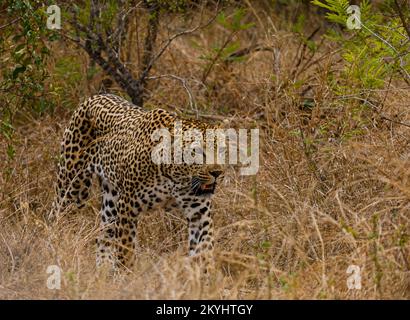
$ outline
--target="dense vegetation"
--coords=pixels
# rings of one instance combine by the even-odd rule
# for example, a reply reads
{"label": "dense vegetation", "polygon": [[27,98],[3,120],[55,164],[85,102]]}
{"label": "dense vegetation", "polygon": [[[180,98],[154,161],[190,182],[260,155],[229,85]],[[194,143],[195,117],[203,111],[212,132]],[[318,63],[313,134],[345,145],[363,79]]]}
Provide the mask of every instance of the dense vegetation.
{"label": "dense vegetation", "polygon": [[[47,8],[53,1],[5,0],[0,7],[0,298],[308,298],[327,299],[410,298],[410,214],[410,2],[406,0],[369,1],[355,2],[360,7],[360,23],[353,21],[358,29],[349,29],[345,24],[351,17],[348,0],[280,1],[208,1],[170,0],[72,1],[61,4],[61,29],[49,29]],[[98,190],[84,209],[74,211],[57,225],[49,225],[45,220],[53,199],[58,149],[64,128],[73,110],[83,98],[101,92],[116,93],[147,109],[160,107],[184,116],[217,122],[227,118],[234,128],[260,128],[260,168],[257,176],[243,177],[232,167],[217,193],[214,207],[217,230],[216,272],[204,281],[197,265],[186,259],[186,226],[182,217],[160,211],[144,216],[140,224],[138,262],[132,273],[115,280],[95,270],[93,241],[98,231]],[[47,265],[59,265],[64,272],[61,291],[46,288]],[[358,265],[361,271],[361,290],[347,289],[349,265]]]}

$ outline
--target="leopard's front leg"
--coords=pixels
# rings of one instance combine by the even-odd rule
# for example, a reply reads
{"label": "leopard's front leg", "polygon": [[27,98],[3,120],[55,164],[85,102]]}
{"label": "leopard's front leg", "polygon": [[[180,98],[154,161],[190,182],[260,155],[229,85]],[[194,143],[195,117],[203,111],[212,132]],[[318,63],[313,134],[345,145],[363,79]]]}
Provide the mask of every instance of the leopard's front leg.
{"label": "leopard's front leg", "polygon": [[137,225],[137,217],[140,211],[142,211],[141,206],[138,200],[128,197],[120,197],[117,204],[117,210],[118,214],[115,226],[115,250],[117,265],[121,268],[131,268],[133,265],[135,260]]}
{"label": "leopard's front leg", "polygon": [[106,179],[101,179],[101,188],[103,194],[101,208],[101,232],[97,239],[97,268],[106,265],[116,271],[122,268],[130,268],[133,264],[135,256],[137,224],[137,216],[141,209],[139,201],[116,190]]}
{"label": "leopard's front leg", "polygon": [[108,267],[115,269],[116,263],[115,243],[116,239],[116,221],[118,218],[117,203],[118,205],[118,193],[109,182],[107,179],[100,179],[100,182],[102,194],[102,200],[100,214],[100,233],[97,238],[97,254],[96,263],[98,268],[104,265],[108,265]]}
{"label": "leopard's front leg", "polygon": [[211,213],[211,197],[186,195],[176,199],[177,204],[184,213],[188,223],[188,230],[189,256],[195,256],[199,255],[204,256],[211,256],[214,248],[214,238],[213,221]]}

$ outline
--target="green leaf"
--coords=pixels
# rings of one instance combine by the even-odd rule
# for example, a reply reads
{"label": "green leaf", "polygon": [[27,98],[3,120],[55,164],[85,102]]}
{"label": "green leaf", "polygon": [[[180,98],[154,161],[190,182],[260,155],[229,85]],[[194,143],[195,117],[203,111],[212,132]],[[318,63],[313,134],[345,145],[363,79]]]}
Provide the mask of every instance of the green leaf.
{"label": "green leaf", "polygon": [[6,150],[7,155],[9,158],[9,159],[13,160],[15,155],[15,147],[14,149],[13,145],[9,144],[7,147],[7,152]]}
{"label": "green leaf", "polygon": [[317,50],[317,46],[315,42],[311,40],[308,40],[306,43],[307,47],[312,51],[316,51]]}
{"label": "green leaf", "polygon": [[302,34],[305,26],[305,22],[306,18],[304,14],[300,14],[297,19],[296,23],[293,25],[292,30],[293,32]]}
{"label": "green leaf", "polygon": [[227,28],[228,28],[228,24],[229,25],[226,19],[225,13],[223,12],[221,12],[217,17],[217,22],[223,26]]}
{"label": "green leaf", "polygon": [[255,23],[251,22],[253,23],[242,24],[240,27],[240,30],[246,30],[250,28],[255,26]]}
{"label": "green leaf", "polygon": [[20,53],[18,52],[25,48],[26,44],[24,43],[20,44],[14,49],[15,54],[16,53]]}

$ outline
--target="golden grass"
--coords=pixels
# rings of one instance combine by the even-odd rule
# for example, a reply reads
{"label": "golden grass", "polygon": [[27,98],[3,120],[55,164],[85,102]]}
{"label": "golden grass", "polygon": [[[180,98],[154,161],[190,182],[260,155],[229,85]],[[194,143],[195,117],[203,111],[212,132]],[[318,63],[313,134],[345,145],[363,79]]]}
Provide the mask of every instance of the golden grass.
{"label": "golden grass", "polygon": [[[59,107],[54,114],[37,119],[24,119],[16,129],[15,140],[16,153],[14,159],[7,158],[5,139],[0,141],[0,299],[312,299],[410,299],[409,247],[410,175],[409,128],[381,119],[367,110],[362,111],[361,116],[372,121],[357,124],[351,115],[358,101],[342,102],[331,95],[325,80],[330,69],[340,67],[335,56],[329,55],[314,67],[298,77],[313,85],[312,94],[317,106],[310,112],[299,110],[300,90],[289,78],[298,43],[288,32],[262,33],[259,40],[278,50],[279,56],[269,52],[254,53],[244,61],[230,66],[218,64],[210,76],[207,90],[194,81],[202,69],[198,54],[190,44],[189,38],[178,39],[161,59],[158,70],[186,78],[193,91],[200,114],[217,114],[228,118],[235,127],[259,127],[261,132],[260,169],[256,177],[242,177],[234,169],[229,170],[215,197],[214,214],[217,231],[216,270],[212,275],[204,276],[197,265],[186,257],[186,226],[183,217],[160,210],[140,217],[137,265],[129,272],[113,278],[95,268],[94,240],[98,231],[98,196],[97,191],[84,210],[74,210],[56,225],[48,225],[44,218],[49,211],[54,194],[55,165],[62,133],[71,112]],[[194,115],[196,110],[187,110],[188,100],[185,89],[172,79],[150,82],[151,99],[146,103]],[[409,90],[401,90],[404,84],[396,83],[390,87],[384,105],[384,113],[410,123]],[[46,267],[57,264],[63,270],[61,290],[48,290]],[[346,270],[350,264],[361,267],[362,290],[349,290],[346,283],[348,276]],[[70,92],[73,105],[95,90],[91,81],[86,90],[82,82]],[[195,40],[207,45],[217,40],[212,30]],[[300,130],[306,140],[316,141],[310,146],[304,145]],[[373,93],[383,101],[386,90]],[[318,130],[325,123],[329,130],[324,134]],[[87,60],[82,53],[79,58],[84,67]],[[346,135],[359,127],[360,134]],[[76,52],[68,47],[61,51]]]}

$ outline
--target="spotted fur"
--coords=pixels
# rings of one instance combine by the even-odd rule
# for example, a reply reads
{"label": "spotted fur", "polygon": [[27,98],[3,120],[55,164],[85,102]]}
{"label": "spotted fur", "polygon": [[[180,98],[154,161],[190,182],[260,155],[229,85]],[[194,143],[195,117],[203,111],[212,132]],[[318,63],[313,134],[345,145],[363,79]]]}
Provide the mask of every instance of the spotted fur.
{"label": "spotted fur", "polygon": [[194,128],[203,132],[213,126],[194,120],[179,119],[165,110],[159,109],[146,111],[117,96],[106,94],[93,96],[79,105],[65,131],[62,143],[56,190],[57,194],[53,207],[54,214],[63,212],[73,202],[79,207],[83,206],[89,195],[93,175],[97,175],[102,193],[101,210],[101,232],[97,240],[97,266],[107,263],[115,267],[120,266],[130,267],[134,262],[138,216],[143,212],[149,211],[159,206],[165,207],[170,205],[180,209],[188,221],[189,234],[188,238],[190,255],[206,252],[212,252],[214,245],[213,237],[214,233],[211,212],[211,200],[215,187],[217,178],[222,171],[219,167],[205,165],[169,164],[155,164],[151,158],[151,152],[154,145],[150,137],[155,129],[166,128],[172,132],[176,120],[182,121],[182,131]]}

